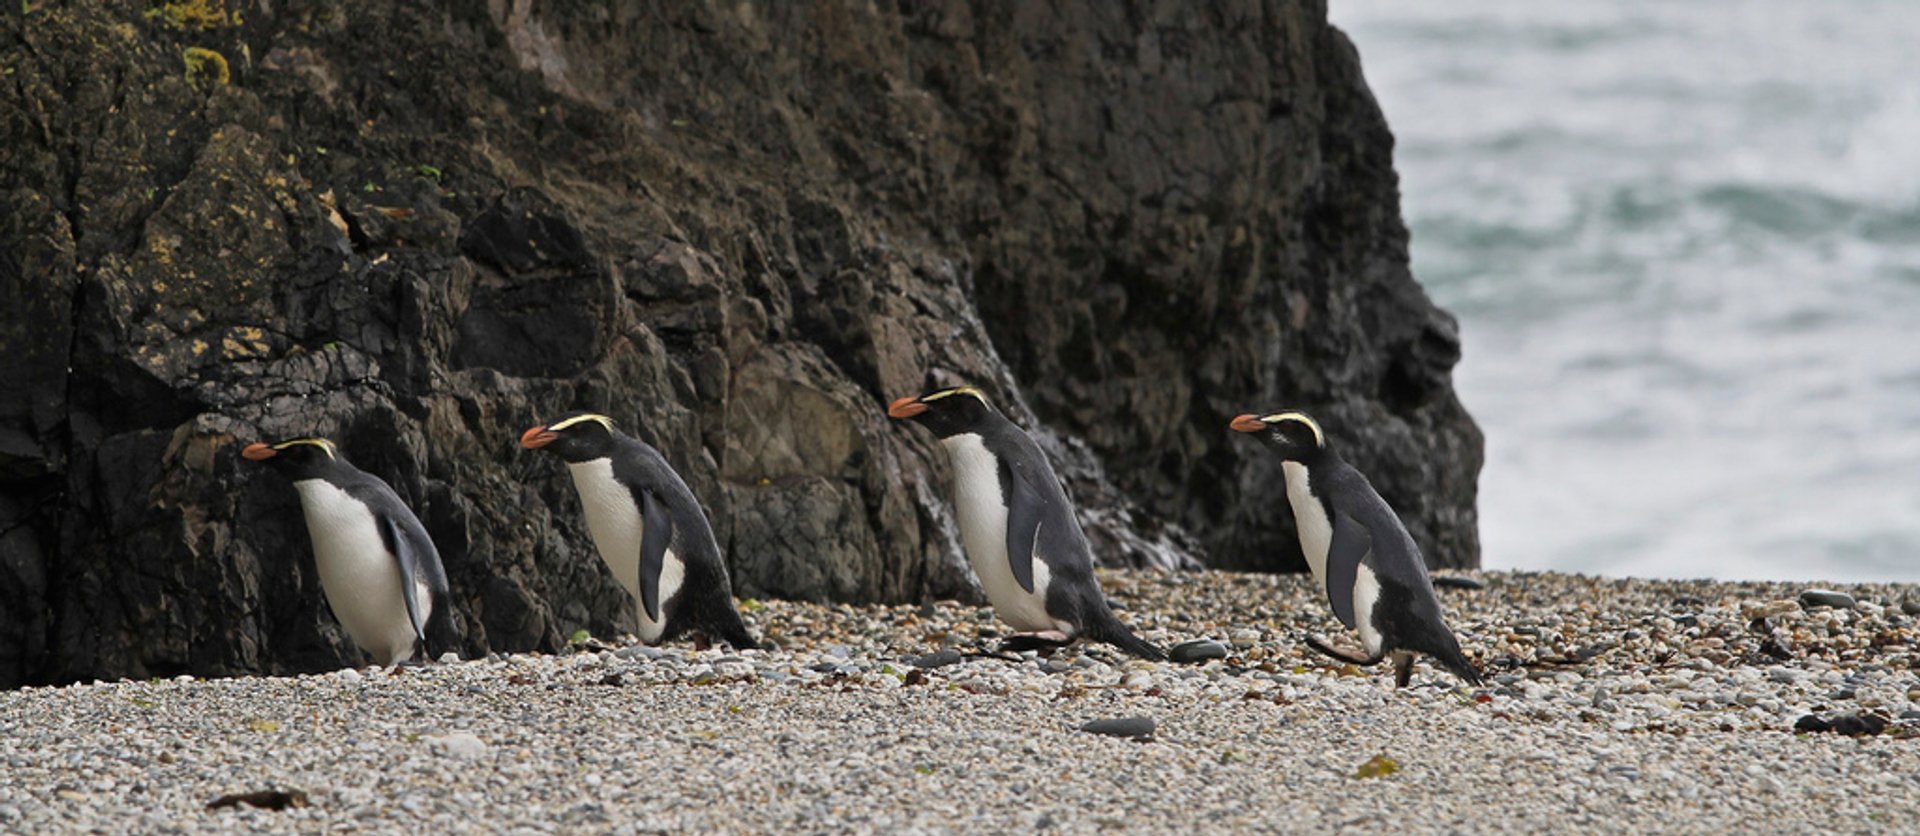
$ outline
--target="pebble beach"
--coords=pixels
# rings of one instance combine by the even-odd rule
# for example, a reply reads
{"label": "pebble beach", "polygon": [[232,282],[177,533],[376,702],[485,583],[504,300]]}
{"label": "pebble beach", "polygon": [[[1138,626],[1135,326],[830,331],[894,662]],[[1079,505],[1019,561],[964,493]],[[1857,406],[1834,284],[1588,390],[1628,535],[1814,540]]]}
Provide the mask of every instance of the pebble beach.
{"label": "pebble beach", "polygon": [[655,649],[588,637],[559,655],[504,655],[390,671],[372,668],[300,676],[101,683],[0,692],[0,832],[400,831],[423,832],[971,832],[1016,830],[1193,832],[1371,830],[1422,832],[1589,831],[1900,831],[1920,819],[1920,596],[1912,585],[1837,585],[1621,580],[1548,573],[1468,573],[1439,589],[1450,622],[1488,681],[1471,688],[1423,660],[1409,689],[1394,690],[1389,665],[1363,671],[1313,654],[1302,639],[1313,632],[1351,645],[1303,576],[1102,571],[1102,583],[1127,623],[1191,661],[1151,663],[1083,643],[1049,655],[993,653],[1002,625],[978,605],[829,606],[781,601],[742,601],[749,623],[779,647],[741,652],[683,642]]}

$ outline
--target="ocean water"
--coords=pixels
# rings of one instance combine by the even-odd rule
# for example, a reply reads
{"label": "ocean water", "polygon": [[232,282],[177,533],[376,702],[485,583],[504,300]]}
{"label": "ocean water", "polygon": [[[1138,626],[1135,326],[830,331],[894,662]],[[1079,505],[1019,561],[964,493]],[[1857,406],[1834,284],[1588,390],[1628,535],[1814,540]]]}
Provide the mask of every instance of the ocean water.
{"label": "ocean water", "polygon": [[1920,582],[1920,42],[1920,2],[1765,0],[1701,3],[1450,0],[1333,0],[1332,19],[1351,36],[1395,135],[1415,276],[1461,321],[1466,353],[1455,382],[1489,440],[1480,501],[1485,566],[1655,577]]}

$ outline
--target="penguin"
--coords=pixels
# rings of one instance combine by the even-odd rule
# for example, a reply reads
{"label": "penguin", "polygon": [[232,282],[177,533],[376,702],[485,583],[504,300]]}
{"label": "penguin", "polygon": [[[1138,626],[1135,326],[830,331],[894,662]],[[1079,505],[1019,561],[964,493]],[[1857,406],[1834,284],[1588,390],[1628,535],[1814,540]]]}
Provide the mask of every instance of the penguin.
{"label": "penguin", "polygon": [[1301,547],[1317,584],[1324,590],[1336,617],[1347,627],[1357,629],[1365,649],[1366,657],[1335,649],[1310,636],[1306,642],[1316,650],[1341,661],[1368,667],[1391,655],[1395,666],[1396,688],[1408,685],[1416,653],[1426,653],[1470,685],[1482,684],[1481,674],[1463,655],[1456,638],[1445,623],[1421,553],[1398,516],[1361,473],[1341,459],[1329,445],[1319,423],[1301,411],[1284,411],[1264,416],[1240,415],[1229,423],[1233,430],[1251,434],[1280,454],[1288,501],[1293,511]]}
{"label": "penguin", "polygon": [[654,446],[620,433],[608,416],[583,412],[525,430],[519,441],[523,449],[551,451],[566,462],[584,510],[588,531],[604,563],[635,600],[640,641],[652,646],[694,629],[739,649],[760,648],[760,642],[748,631],[733,601],[728,573],[704,513],[689,487]]}
{"label": "penguin", "polygon": [[1139,638],[1113,615],[1094,575],[1090,549],[1053,467],[1033,439],[995,409],[978,389],[964,386],[915,397],[901,397],[888,405],[890,418],[913,421],[930,430],[946,449],[954,468],[953,494],[964,547],[972,567],[997,614],[1019,632],[1002,646],[1015,650],[1064,645],[1082,636],[1111,644],[1150,661],[1166,658],[1161,649]]}
{"label": "penguin", "polygon": [[448,581],[437,549],[421,523],[386,482],[349,464],[331,441],[323,438],[301,438],[274,443],[256,442],[242,449],[243,459],[264,463],[291,480],[302,504],[322,588],[330,608],[355,643],[383,667],[428,660],[428,634],[439,636],[451,611]]}

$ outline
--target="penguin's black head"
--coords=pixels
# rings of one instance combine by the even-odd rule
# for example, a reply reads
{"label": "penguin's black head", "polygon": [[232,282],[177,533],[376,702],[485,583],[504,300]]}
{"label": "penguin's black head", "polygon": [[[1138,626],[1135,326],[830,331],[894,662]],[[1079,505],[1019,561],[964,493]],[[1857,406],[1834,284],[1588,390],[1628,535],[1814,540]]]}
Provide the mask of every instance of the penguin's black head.
{"label": "penguin's black head", "polygon": [[255,442],[243,449],[242,456],[250,461],[263,462],[295,482],[324,477],[327,472],[342,465],[344,461],[333,443],[325,438],[300,438],[274,443]]}
{"label": "penguin's black head", "polygon": [[611,419],[600,414],[582,412],[570,415],[549,424],[535,426],[522,433],[520,445],[527,449],[544,449],[559,455],[567,462],[577,463],[612,457],[615,446],[615,432]]}
{"label": "penguin's black head", "polygon": [[1284,460],[1303,461],[1318,457],[1327,449],[1325,436],[1317,421],[1303,412],[1295,411],[1283,411],[1265,416],[1244,414],[1237,417],[1230,423],[1231,429],[1252,434],[1279,452]]}
{"label": "penguin's black head", "polygon": [[887,413],[894,419],[911,419],[932,431],[937,437],[943,439],[975,430],[980,421],[995,413],[982,392],[972,387],[965,386],[931,393],[917,397],[903,397],[892,402]]}

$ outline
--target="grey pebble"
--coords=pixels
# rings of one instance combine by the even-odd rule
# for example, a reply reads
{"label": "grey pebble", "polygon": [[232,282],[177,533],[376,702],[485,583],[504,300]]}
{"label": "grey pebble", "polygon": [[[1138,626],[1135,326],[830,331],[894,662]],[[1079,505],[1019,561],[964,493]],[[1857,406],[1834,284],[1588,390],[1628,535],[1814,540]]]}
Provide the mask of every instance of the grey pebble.
{"label": "grey pebble", "polygon": [[1486,585],[1484,581],[1472,577],[1459,575],[1439,575],[1431,578],[1432,585],[1437,588],[1450,588],[1468,590],[1477,590],[1484,589]]}
{"label": "grey pebble", "polygon": [[925,669],[933,669],[957,664],[963,661],[963,656],[959,650],[948,647],[932,653],[911,659],[908,663],[915,667]]}
{"label": "grey pebble", "polygon": [[1853,609],[1856,605],[1855,598],[1845,593],[1831,590],[1817,589],[1809,589],[1800,594],[1799,599],[1802,605],[1808,607],[1823,606],[1841,609]]}
{"label": "grey pebble", "polygon": [[1228,656],[1229,652],[1227,647],[1221,643],[1210,639],[1198,639],[1180,643],[1171,648],[1168,655],[1171,661],[1178,663],[1196,663],[1211,659],[1222,659]]}
{"label": "grey pebble", "polygon": [[1095,734],[1126,738],[1138,739],[1151,736],[1155,732],[1156,724],[1152,718],[1140,716],[1110,718],[1091,721],[1081,726],[1081,730]]}
{"label": "grey pebble", "polygon": [[451,757],[463,759],[473,759],[485,755],[489,746],[474,734],[467,732],[455,732],[435,739],[433,743],[434,748],[442,754]]}

